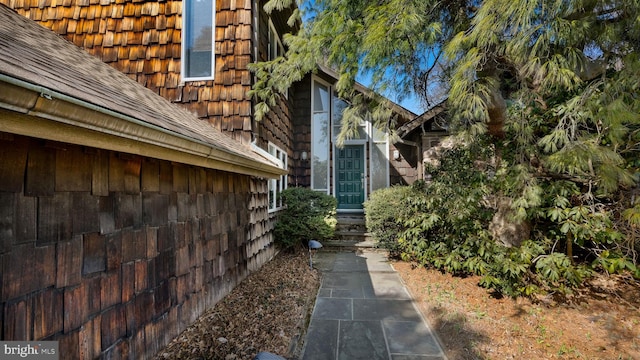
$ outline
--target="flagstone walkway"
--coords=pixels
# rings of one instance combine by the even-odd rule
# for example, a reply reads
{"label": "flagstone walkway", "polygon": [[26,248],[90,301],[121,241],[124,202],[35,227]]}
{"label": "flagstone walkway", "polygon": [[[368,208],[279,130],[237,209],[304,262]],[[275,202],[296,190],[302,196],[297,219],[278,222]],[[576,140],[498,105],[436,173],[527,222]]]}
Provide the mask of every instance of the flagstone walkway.
{"label": "flagstone walkway", "polygon": [[314,266],[322,272],[322,283],[316,301],[303,350],[302,360],[424,360],[447,359],[436,336],[418,310],[400,277],[388,262],[384,254],[370,249],[353,252],[341,252],[319,251],[313,258]]}

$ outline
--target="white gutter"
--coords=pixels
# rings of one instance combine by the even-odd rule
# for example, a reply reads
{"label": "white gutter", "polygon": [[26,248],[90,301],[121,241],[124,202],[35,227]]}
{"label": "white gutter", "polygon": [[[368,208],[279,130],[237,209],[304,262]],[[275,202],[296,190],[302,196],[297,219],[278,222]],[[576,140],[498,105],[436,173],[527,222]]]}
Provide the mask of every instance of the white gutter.
{"label": "white gutter", "polygon": [[0,108],[37,118],[4,115],[0,119],[0,130],[25,135],[118,151],[133,153],[146,156],[254,176],[275,178],[287,172],[279,168],[277,162],[272,165],[267,162],[257,161],[250,156],[215,146],[215,144],[196,139],[87,102],[29,82],[0,74],[0,82],[4,82],[4,86],[0,86]]}
{"label": "white gutter", "polygon": [[252,150],[258,153],[264,157],[277,164],[279,168],[284,168],[284,164],[283,161],[261,148],[256,144],[256,140],[254,140],[251,144]]}

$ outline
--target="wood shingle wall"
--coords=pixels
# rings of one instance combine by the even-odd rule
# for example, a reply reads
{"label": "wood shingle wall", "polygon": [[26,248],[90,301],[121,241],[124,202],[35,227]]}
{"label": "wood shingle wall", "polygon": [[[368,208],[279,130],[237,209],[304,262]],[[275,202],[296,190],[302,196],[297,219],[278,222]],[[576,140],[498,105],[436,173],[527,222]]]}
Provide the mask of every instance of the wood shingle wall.
{"label": "wood shingle wall", "polygon": [[182,1],[104,0],[0,0],[4,4],[15,9],[21,14],[49,28],[157,93],[173,102],[182,104],[199,117],[243,143],[249,143],[252,139],[252,105],[247,93],[251,87],[252,75],[246,67],[252,60],[252,0],[216,0],[215,61],[215,80],[182,83],[180,72],[182,13]]}
{"label": "wood shingle wall", "polygon": [[[295,158],[300,154],[294,149],[295,145],[293,141],[294,134],[293,113],[294,105],[298,97],[307,95],[298,91],[300,88],[300,83],[296,83],[290,88],[287,96],[280,94],[277,99],[275,106],[271,106],[271,111],[259,122],[255,125],[255,138],[259,146],[264,149],[267,149],[267,144],[271,142],[287,153],[289,160],[289,173],[292,174],[296,172],[296,164],[290,160]],[[261,0],[259,3],[259,24],[260,34],[258,38],[258,61],[268,61],[268,51],[269,41],[268,34],[269,20],[270,16],[263,10],[266,0]],[[278,31],[281,38],[283,37],[285,32],[290,32],[290,28],[286,24],[287,14],[275,12],[271,14],[271,19]],[[289,183],[295,185],[293,176],[289,176]],[[296,132],[302,129],[296,128]]]}
{"label": "wood shingle wall", "polygon": [[[418,180],[417,171],[417,148],[413,146],[398,143],[396,144],[390,144],[388,157],[390,162],[390,185],[406,185],[411,184]],[[399,151],[400,157],[399,159],[394,159],[394,151]]]}
{"label": "wood shingle wall", "polygon": [[123,358],[138,359],[150,357],[225,295],[252,270],[257,269],[275,254],[270,233],[273,221],[268,218],[266,180],[133,155],[0,133],[0,267],[2,271],[0,287],[0,337],[4,340],[60,340],[61,359],[96,358]]}

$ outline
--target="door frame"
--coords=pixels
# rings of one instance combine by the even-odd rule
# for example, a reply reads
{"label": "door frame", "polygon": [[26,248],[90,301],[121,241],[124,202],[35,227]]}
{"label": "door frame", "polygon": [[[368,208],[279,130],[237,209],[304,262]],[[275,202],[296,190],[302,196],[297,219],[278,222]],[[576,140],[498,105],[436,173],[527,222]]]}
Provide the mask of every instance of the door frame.
{"label": "door frame", "polygon": [[[362,157],[364,181],[362,189],[364,202],[368,197],[367,191],[368,187],[368,165],[367,140],[350,140],[345,142],[344,146],[360,146],[362,150]],[[337,184],[338,175],[337,156],[339,149],[332,141],[333,150],[332,160],[333,170],[332,195],[338,200],[338,188]],[[364,206],[360,209],[343,209],[337,208],[337,212],[342,213],[364,213]]]}

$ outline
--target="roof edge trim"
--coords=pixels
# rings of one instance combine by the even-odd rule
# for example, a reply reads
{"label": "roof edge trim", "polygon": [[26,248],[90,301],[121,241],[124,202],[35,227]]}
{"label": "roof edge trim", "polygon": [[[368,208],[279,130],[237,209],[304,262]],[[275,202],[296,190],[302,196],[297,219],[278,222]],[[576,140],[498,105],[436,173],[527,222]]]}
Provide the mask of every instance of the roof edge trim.
{"label": "roof edge trim", "polygon": [[[12,121],[8,119],[0,119],[0,131],[7,131],[23,135],[135,154],[214,169],[261,177],[276,178],[283,174],[284,170],[272,165],[257,161],[245,156],[187,136],[96,105],[1,73],[0,80],[6,86],[0,86],[0,108],[37,118],[39,121]],[[249,148],[249,152],[256,152]],[[74,116],[62,116],[68,114]]]}

